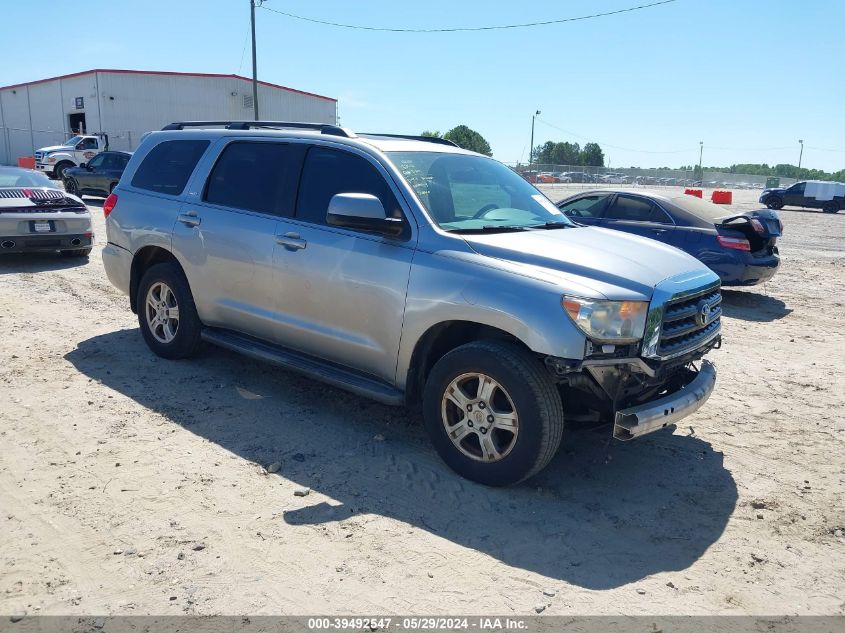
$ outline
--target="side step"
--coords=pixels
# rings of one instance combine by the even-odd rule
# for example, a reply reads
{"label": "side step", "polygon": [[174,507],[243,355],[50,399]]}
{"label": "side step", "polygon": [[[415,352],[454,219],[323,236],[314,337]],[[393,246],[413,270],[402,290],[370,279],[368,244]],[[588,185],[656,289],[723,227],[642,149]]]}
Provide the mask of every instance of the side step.
{"label": "side step", "polygon": [[292,370],[321,381],[388,405],[400,406],[405,404],[404,393],[383,381],[308,355],[290,350],[237,332],[216,328],[204,328],[202,332],[203,340],[224,348],[241,353],[247,356]]}

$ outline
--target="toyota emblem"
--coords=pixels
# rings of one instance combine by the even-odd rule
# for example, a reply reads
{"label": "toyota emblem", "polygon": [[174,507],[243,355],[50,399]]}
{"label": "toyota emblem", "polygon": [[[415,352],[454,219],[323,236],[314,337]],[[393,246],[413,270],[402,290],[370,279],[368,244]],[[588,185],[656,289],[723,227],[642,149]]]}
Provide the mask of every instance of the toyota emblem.
{"label": "toyota emblem", "polygon": [[696,320],[700,326],[705,326],[710,318],[711,308],[709,304],[705,302],[701,302],[698,307],[698,311]]}

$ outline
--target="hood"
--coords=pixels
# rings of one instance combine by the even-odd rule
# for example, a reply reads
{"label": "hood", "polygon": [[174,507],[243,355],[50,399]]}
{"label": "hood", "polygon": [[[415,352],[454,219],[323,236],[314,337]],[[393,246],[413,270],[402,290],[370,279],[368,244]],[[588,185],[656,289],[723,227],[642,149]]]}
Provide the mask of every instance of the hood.
{"label": "hood", "polygon": [[75,146],[60,145],[55,146],[51,146],[40,148],[35,151],[42,152],[69,151],[75,151]]}
{"label": "hood", "polygon": [[[649,300],[656,285],[667,278],[693,271],[709,272],[707,268],[698,260],[678,249],[654,240],[613,230],[591,227],[580,227],[573,229],[536,230],[514,233],[499,233],[462,236],[473,250],[484,256],[522,265],[523,272],[544,279],[552,277],[565,289],[568,284],[592,289],[596,294],[595,298]],[[572,289],[573,294],[580,294]]]}
{"label": "hood", "polygon": [[778,187],[780,188],[767,188],[762,191],[761,194],[772,193],[782,193],[786,191],[786,188]]}

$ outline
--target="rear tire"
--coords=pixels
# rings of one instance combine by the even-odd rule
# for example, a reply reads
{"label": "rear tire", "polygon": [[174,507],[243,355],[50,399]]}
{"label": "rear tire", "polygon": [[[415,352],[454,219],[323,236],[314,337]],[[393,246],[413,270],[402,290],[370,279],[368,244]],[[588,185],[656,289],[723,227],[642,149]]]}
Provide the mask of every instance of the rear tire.
{"label": "rear tire", "polygon": [[506,486],[528,479],[546,466],[555,454],[560,444],[564,423],[562,401],[556,386],[546,368],[527,351],[510,343],[487,341],[476,341],[456,348],[441,358],[432,369],[425,386],[423,397],[423,409],[425,425],[432,442],[443,460],[459,475],[482,484],[492,486]]}
{"label": "rear tire", "polygon": [[769,209],[780,210],[784,205],[783,199],[777,196],[768,199],[766,205]]}
{"label": "rear tire", "polygon": [[181,269],[173,263],[162,263],[151,267],[143,276],[138,288],[137,303],[139,325],[145,341],[152,351],[158,356],[169,359],[187,358],[195,354],[201,346],[201,336],[202,324],[198,316],[189,285]]}
{"label": "rear tire", "polygon": [[834,200],[825,203],[822,209],[824,213],[836,213],[840,210],[840,206],[838,202]]}
{"label": "rear tire", "polygon": [[64,250],[60,251],[60,255],[64,257],[88,257],[93,249],[89,247],[90,248],[68,250]]}

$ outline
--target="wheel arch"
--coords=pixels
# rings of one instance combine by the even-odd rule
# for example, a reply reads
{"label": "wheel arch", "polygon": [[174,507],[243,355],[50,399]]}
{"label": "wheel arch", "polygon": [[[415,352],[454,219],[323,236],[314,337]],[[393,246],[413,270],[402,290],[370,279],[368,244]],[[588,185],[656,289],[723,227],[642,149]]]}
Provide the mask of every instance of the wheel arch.
{"label": "wheel arch", "polygon": [[140,281],[148,269],[156,264],[172,262],[182,270],[181,266],[173,253],[159,246],[145,246],[137,251],[133,257],[130,274],[130,286],[129,291],[130,301],[130,305],[133,312],[137,314],[137,294]]}
{"label": "wheel arch", "polygon": [[510,333],[495,326],[466,320],[449,320],[430,326],[419,339],[414,347],[406,374],[405,389],[406,401],[411,403],[420,401],[426,380],[436,362],[446,354],[456,348],[470,342],[482,340],[493,340],[509,342],[530,352],[532,351],[524,341]]}

